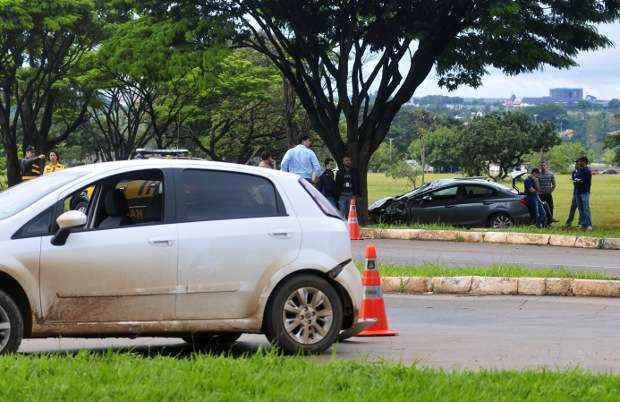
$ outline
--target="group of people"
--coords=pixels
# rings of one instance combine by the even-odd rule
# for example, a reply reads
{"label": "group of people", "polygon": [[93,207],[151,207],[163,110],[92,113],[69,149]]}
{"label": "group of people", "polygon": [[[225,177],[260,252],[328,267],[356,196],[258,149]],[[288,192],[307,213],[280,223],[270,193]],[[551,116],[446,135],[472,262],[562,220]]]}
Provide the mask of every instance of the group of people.
{"label": "group of people", "polygon": [[49,163],[45,163],[46,157],[44,154],[36,155],[34,147],[28,146],[25,151],[25,157],[20,162],[21,177],[22,181],[30,180],[40,176],[43,174],[49,174],[65,168],[59,161],[57,153],[54,151],[49,152]]}
{"label": "group of people", "polygon": [[[340,211],[343,216],[347,216],[350,206],[351,200],[361,195],[360,177],[359,172],[353,167],[351,156],[344,156],[341,169],[336,170],[336,162],[330,158],[326,159],[322,168],[317,157],[311,147],[311,142],[309,136],[303,136],[300,143],[286,152],[281,163],[281,170],[295,174],[311,183]],[[275,169],[275,163],[270,153],[264,152],[261,156],[260,167]]]}
{"label": "group of people", "polygon": [[[549,225],[553,222],[558,222],[553,218],[554,210],[553,193],[556,187],[555,175],[550,170],[546,161],[542,161],[539,167],[532,169],[530,174],[524,182],[524,187],[528,205],[532,219],[537,227],[545,227]],[[587,157],[583,156],[575,161],[575,168],[571,175],[571,181],[573,185],[573,192],[571,206],[568,218],[565,224],[566,229],[572,226],[576,211],[579,210],[579,224],[583,230],[592,230],[592,220],[590,206],[590,195],[592,176],[591,170],[588,168],[589,161]]]}

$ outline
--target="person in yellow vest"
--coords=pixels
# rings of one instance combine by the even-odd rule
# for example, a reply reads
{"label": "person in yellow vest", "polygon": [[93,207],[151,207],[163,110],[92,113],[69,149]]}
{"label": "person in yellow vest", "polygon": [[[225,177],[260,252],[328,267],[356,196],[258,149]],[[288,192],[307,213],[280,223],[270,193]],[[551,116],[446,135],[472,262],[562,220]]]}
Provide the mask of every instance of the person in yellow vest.
{"label": "person in yellow vest", "polygon": [[22,181],[27,181],[38,177],[42,174],[43,170],[43,162],[46,156],[44,155],[35,156],[35,151],[34,147],[28,146],[25,151],[25,158],[21,160],[20,164],[22,177]]}
{"label": "person in yellow vest", "polygon": [[45,166],[44,170],[44,174],[49,174],[59,170],[61,170],[65,168],[66,167],[59,162],[57,153],[55,151],[51,151],[49,155],[49,157],[50,163]]}

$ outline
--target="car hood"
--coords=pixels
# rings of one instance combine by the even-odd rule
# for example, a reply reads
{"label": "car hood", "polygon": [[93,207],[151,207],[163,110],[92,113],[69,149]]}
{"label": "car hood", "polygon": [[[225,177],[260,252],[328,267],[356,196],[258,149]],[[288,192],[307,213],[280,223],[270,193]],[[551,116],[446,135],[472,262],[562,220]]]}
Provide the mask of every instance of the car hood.
{"label": "car hood", "polygon": [[386,197],[381,199],[380,199],[371,204],[369,208],[370,211],[380,208],[399,197]]}

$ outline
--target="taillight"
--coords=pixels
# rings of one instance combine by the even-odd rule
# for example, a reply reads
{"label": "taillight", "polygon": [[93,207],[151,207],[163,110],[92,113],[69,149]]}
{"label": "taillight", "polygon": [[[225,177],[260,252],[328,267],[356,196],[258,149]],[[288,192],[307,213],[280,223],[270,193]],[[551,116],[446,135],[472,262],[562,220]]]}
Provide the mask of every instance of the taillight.
{"label": "taillight", "polygon": [[520,205],[525,206],[523,207],[527,207],[528,203],[527,204],[527,200],[526,198],[522,196],[519,201]]}

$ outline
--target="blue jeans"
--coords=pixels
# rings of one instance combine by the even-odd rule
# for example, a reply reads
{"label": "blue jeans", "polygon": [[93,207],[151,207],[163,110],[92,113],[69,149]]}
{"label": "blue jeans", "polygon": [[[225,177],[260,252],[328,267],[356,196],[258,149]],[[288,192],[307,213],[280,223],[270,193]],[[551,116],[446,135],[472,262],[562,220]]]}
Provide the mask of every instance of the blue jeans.
{"label": "blue jeans", "polygon": [[338,206],[341,213],[344,218],[348,217],[348,215],[350,207],[351,200],[352,200],[354,196],[352,195],[341,195],[339,198],[338,202]]}
{"label": "blue jeans", "polygon": [[579,211],[580,216],[579,217],[579,223],[582,228],[586,228],[592,226],[591,212],[590,207],[590,201],[589,203],[590,196],[589,192],[585,193],[576,194],[577,202],[577,207]]}
{"label": "blue jeans", "polygon": [[546,227],[546,213],[543,205],[537,194],[534,196],[528,196],[527,199],[529,205],[530,205],[532,217],[535,222],[536,226],[541,227]]}

